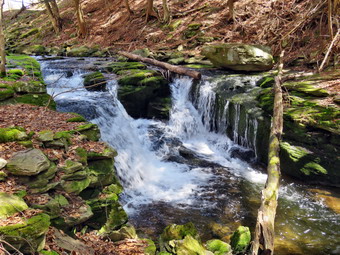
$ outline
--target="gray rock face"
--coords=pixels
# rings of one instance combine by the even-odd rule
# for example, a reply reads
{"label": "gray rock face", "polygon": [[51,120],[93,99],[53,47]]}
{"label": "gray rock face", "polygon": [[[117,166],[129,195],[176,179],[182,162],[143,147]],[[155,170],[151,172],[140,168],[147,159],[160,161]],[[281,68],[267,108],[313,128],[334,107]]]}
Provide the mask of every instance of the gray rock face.
{"label": "gray rock face", "polygon": [[270,48],[265,46],[259,45],[235,44],[219,44],[217,45],[213,45],[205,46],[202,51],[201,54],[205,56],[217,67],[230,69],[240,71],[263,71],[270,70],[273,66],[274,62],[273,57],[270,52]]}
{"label": "gray rock face", "polygon": [[31,176],[36,175],[43,171],[48,169],[50,166],[50,162],[47,157],[43,154],[43,152],[37,149],[30,149],[28,150],[22,151],[15,154],[8,162],[7,166],[7,170],[10,172],[14,175],[18,175]]}

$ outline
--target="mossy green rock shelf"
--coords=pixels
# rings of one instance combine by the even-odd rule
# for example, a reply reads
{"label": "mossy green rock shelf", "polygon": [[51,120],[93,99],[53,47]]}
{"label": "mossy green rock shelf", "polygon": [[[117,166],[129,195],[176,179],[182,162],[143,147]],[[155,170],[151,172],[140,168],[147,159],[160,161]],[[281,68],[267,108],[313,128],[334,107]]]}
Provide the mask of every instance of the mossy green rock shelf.
{"label": "mossy green rock shelf", "polygon": [[[19,250],[28,253],[33,254],[35,251],[43,249],[44,243],[45,235],[50,225],[50,217],[46,214],[42,213],[34,216],[29,219],[22,218],[22,222],[16,224],[12,224],[4,226],[0,226],[0,235],[4,241],[8,242],[14,247]],[[5,246],[9,251],[13,251],[13,247],[9,247]]]}
{"label": "mossy green rock shelf", "polygon": [[1,203],[0,210],[0,219],[4,219],[7,217],[8,217],[17,212],[20,212],[25,210],[29,207],[27,205],[23,200],[23,199],[17,196],[9,194],[4,192],[0,192],[0,205]]}

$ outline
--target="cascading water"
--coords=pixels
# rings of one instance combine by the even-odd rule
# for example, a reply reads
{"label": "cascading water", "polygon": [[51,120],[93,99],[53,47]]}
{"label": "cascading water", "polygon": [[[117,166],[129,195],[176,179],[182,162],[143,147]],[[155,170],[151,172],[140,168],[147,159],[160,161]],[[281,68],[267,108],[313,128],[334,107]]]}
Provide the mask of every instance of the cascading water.
{"label": "cascading water", "polygon": [[[154,120],[132,119],[117,98],[117,81],[112,81],[107,84],[108,92],[89,92],[83,88],[81,75],[87,71],[75,68],[69,77],[65,76],[66,70],[57,67],[61,64],[67,64],[68,59],[55,61],[42,61],[43,74],[50,94],[54,93],[59,110],[78,112],[99,126],[103,140],[119,151],[116,160],[116,168],[125,190],[122,202],[129,215],[131,222],[139,229],[149,234],[157,233],[168,224],[193,221],[204,234],[203,238],[211,238],[209,224],[216,223],[233,226],[240,224],[254,226],[260,195],[266,176],[239,159],[231,157],[230,150],[236,146],[221,130],[225,127],[230,108],[229,101],[225,103],[220,120],[216,122],[216,100],[214,90],[216,84],[205,81],[200,84],[199,96],[196,100],[197,110],[189,99],[192,84],[192,80],[188,78],[175,79],[171,85],[172,97],[172,107],[169,123]],[[337,254],[339,248],[340,216],[330,211],[320,202],[313,201],[310,193],[298,185],[283,183],[280,194],[276,231],[278,235],[278,250],[275,254],[291,254],[289,249],[299,250],[300,254]],[[244,144],[255,145],[256,137],[251,132],[257,132],[257,122],[252,122],[253,130],[247,127]],[[254,120],[248,117],[247,126]]]}

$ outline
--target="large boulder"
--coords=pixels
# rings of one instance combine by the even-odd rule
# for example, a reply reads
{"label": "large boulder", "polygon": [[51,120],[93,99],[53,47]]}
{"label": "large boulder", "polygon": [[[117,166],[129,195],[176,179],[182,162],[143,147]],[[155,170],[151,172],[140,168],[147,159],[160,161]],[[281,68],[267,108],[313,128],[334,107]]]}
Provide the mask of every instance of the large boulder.
{"label": "large boulder", "polygon": [[237,254],[245,251],[249,245],[251,240],[251,234],[249,228],[244,226],[239,226],[235,232],[233,234],[231,238],[231,242],[230,244],[232,248],[233,252],[233,253]]}
{"label": "large boulder", "polygon": [[21,151],[15,154],[8,162],[7,166],[7,170],[11,173],[15,175],[31,176],[36,175],[43,171],[48,169],[50,166],[50,162],[46,156],[45,156],[41,150],[35,149],[28,149],[30,150]]}
{"label": "large boulder", "polygon": [[235,70],[238,71],[263,71],[270,70],[273,66],[274,62],[273,57],[270,52],[270,48],[265,46],[259,45],[235,44],[219,44],[217,45],[213,45],[205,46],[202,51],[201,54],[205,56],[217,67]]}

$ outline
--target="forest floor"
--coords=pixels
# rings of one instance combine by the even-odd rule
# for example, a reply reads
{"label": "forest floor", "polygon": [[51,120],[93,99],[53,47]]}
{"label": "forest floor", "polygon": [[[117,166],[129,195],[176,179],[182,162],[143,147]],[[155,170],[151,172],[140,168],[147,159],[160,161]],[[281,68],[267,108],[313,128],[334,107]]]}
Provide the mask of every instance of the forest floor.
{"label": "forest floor", "polygon": [[[41,28],[41,42],[47,46],[74,45],[87,45],[93,47],[108,48],[114,51],[123,49],[131,51],[136,49],[147,48],[154,50],[175,50],[182,47],[184,51],[189,51],[199,53],[202,46],[211,43],[226,43],[237,42],[268,45],[272,48],[274,55],[278,55],[281,48],[280,43],[286,48],[285,64],[294,64],[301,61],[309,67],[320,65],[331,41],[327,23],[327,6],[326,1],[320,0],[316,1],[304,0],[300,1],[292,0],[269,1],[265,0],[244,0],[235,2],[235,9],[236,17],[234,21],[229,17],[229,10],[227,6],[227,1],[213,0],[198,0],[186,1],[178,0],[168,1],[172,19],[169,23],[162,22],[163,9],[161,0],[155,0],[154,5],[159,15],[159,21],[155,18],[147,23],[145,21],[145,0],[129,1],[133,14],[129,14],[122,1],[118,0],[83,0],[82,5],[88,29],[88,37],[81,39],[77,37],[76,18],[72,1],[61,1],[59,5],[63,22],[63,29],[60,35],[56,35],[53,30],[46,14],[42,10],[27,14],[25,21],[34,27]],[[190,24],[199,24],[198,29],[194,31],[190,29]],[[336,45],[333,53],[338,54],[340,50],[340,45]],[[11,17],[16,11],[9,12],[4,16]],[[7,25],[9,29],[15,20],[11,20]]]}

